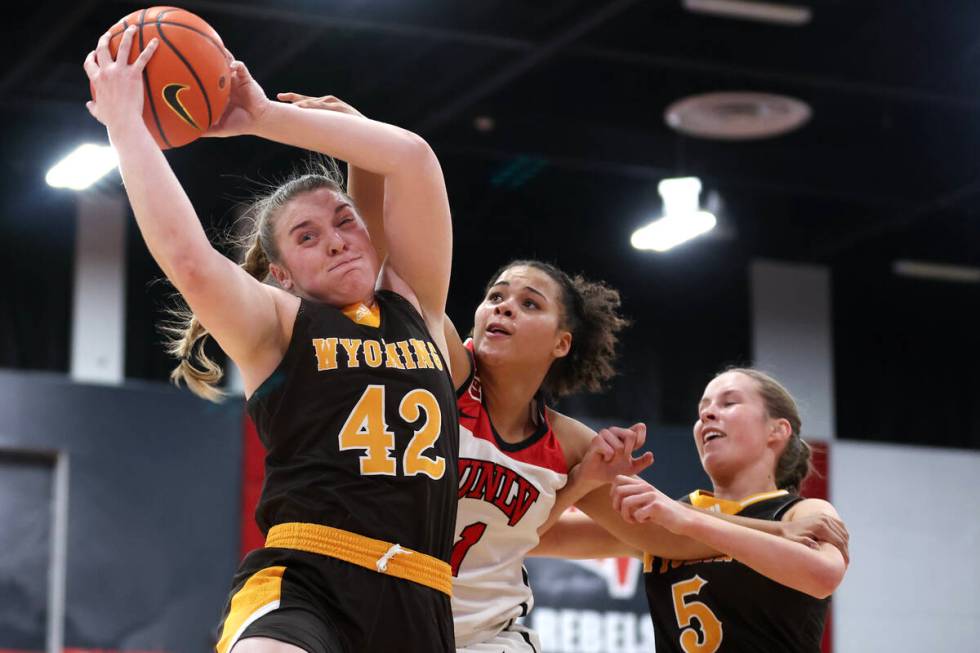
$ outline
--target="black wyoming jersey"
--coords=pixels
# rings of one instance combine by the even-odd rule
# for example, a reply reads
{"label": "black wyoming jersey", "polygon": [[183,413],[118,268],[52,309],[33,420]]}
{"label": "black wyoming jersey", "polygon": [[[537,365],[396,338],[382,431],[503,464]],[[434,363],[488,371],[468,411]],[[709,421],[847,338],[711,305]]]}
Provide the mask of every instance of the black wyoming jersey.
{"label": "black wyoming jersey", "polygon": [[377,314],[362,307],[356,314],[316,302],[301,301],[288,349],[277,369],[250,398],[246,406],[267,449],[265,482],[255,517],[264,534],[275,524],[294,522],[322,524],[393,543],[449,561],[457,506],[458,419],[454,388],[446,365],[417,310],[396,292],[377,291]]}
{"label": "black wyoming jersey", "polygon": [[[657,653],[819,653],[828,603],[775,582],[727,556],[707,560],[675,561],[648,557],[645,578],[646,589],[654,625]],[[717,499],[707,492],[697,490],[683,500],[701,508],[753,518],[778,521],[792,505],[803,499],[782,490],[750,496],[740,502]]]}

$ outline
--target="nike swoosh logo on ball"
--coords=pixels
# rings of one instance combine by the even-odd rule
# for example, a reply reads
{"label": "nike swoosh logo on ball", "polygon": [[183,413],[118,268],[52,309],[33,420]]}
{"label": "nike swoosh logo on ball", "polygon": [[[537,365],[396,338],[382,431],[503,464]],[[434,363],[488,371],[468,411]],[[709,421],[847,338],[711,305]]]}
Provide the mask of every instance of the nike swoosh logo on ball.
{"label": "nike swoosh logo on ball", "polygon": [[180,93],[188,88],[185,84],[172,83],[163,87],[162,92],[162,97],[171,110],[182,120],[196,129],[200,130],[200,128],[193,118],[190,113],[182,103],[179,96]]}

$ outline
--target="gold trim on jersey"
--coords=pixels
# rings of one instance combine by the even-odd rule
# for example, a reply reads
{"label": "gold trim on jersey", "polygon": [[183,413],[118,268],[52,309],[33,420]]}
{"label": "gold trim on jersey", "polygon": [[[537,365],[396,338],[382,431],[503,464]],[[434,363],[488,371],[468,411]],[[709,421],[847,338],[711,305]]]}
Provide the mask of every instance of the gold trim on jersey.
{"label": "gold trim on jersey", "polygon": [[243,586],[232,597],[229,612],[223,624],[220,638],[216,646],[217,653],[227,653],[248,626],[260,617],[278,608],[280,603],[282,577],[286,569],[283,565],[263,569],[250,576]]}
{"label": "gold trim on jersey", "polygon": [[[778,490],[754,494],[739,500],[729,500],[716,497],[710,492],[705,490],[696,490],[687,495],[692,506],[706,510],[731,515],[736,515],[749,506],[762,501],[789,494],[788,490]],[[643,572],[651,573],[654,555],[644,552],[643,559]]]}
{"label": "gold trim on jersey", "polygon": [[357,302],[347,306],[342,309],[343,314],[355,323],[376,328],[380,326],[380,310],[377,303],[373,303],[369,306],[361,302]]}
{"label": "gold trim on jersey", "polygon": [[789,494],[787,490],[778,490],[754,494],[740,500],[728,500],[715,497],[711,492],[704,490],[696,490],[688,495],[691,505],[703,509],[731,515],[736,515],[747,507],[756,503],[773,498]]}
{"label": "gold trim on jersey", "polygon": [[294,549],[333,557],[375,571],[418,583],[440,591],[452,597],[452,580],[450,564],[431,556],[390,543],[340,529],[317,524],[292,522],[273,526],[268,533],[265,546],[269,547]]}

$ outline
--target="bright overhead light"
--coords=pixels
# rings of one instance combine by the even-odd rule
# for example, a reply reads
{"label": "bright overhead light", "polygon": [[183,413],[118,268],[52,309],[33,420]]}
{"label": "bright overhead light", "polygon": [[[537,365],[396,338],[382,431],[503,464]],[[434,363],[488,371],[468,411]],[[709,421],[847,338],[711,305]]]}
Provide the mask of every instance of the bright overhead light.
{"label": "bright overhead light", "polygon": [[764,22],[795,26],[806,24],[811,20],[812,13],[809,7],[794,5],[779,4],[768,2],[741,0],[684,0],[684,7],[689,11],[731,18]]}
{"label": "bright overhead light", "polygon": [[658,190],[664,201],[664,216],[639,229],[632,234],[631,243],[634,248],[663,252],[714,229],[717,223],[715,216],[708,212],[699,210],[698,199],[701,188],[701,181],[694,177],[663,179],[658,185]]}
{"label": "bright overhead light", "polygon": [[88,187],[118,166],[118,159],[115,150],[110,146],[91,144],[82,144],[51,168],[46,175],[46,182],[51,186],[57,188],[66,188],[78,191]]}
{"label": "bright overhead light", "polygon": [[633,233],[631,243],[635,249],[646,249],[663,252],[705,233],[714,228],[717,222],[715,216],[707,212],[699,211],[687,216],[670,216],[659,219]]}
{"label": "bright overhead light", "polygon": [[909,260],[896,260],[893,265],[893,270],[896,275],[915,278],[962,283],[980,283],[980,268],[919,261]]}

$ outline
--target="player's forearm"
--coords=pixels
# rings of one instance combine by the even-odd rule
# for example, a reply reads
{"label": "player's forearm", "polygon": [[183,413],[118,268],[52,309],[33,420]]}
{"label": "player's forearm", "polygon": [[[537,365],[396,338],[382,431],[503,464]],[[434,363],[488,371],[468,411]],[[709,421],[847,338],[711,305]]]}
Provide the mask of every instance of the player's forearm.
{"label": "player's forearm", "polygon": [[332,111],[311,111],[286,103],[271,103],[254,128],[255,135],[281,143],[319,152],[347,161],[351,165],[385,177],[419,175],[419,167],[438,163],[428,145],[418,136],[401,128],[354,115]]}
{"label": "player's forearm", "polygon": [[559,490],[556,497],[555,503],[547,520],[538,530],[539,535],[544,534],[556,523],[565,511],[572,507],[588,494],[600,487],[599,482],[583,480],[578,472],[580,468],[576,466],[569,472],[568,479],[564,487]]}
{"label": "player's forearm", "polygon": [[782,522],[770,520],[752,518],[704,510],[689,505],[690,509],[711,517],[737,525],[770,534],[776,536],[782,537],[784,533]]}
{"label": "player's forearm", "polygon": [[350,164],[348,170],[348,191],[365,223],[374,246],[378,254],[379,261],[383,261],[386,254],[384,227],[384,203],[385,181],[384,177]]}
{"label": "player's forearm", "polygon": [[639,557],[641,553],[620,540],[582,513],[565,512],[549,530],[542,535],[538,544],[528,555],[538,557],[553,557],[571,559],[584,559],[627,556]]}
{"label": "player's forearm", "polygon": [[675,534],[656,524],[648,522],[631,524],[624,521],[620,513],[614,510],[605,486],[589,494],[581,500],[577,502],[576,506],[617,538],[634,549],[672,560],[688,560],[709,558],[719,555],[719,551],[703,543],[691,538]]}
{"label": "player's forearm", "polygon": [[210,244],[191,203],[161,151],[141,121],[109,130],[110,139],[118,155],[120,171],[129,201],[142,236],[152,256],[170,280],[180,289],[179,280],[184,271],[205,261],[211,256],[220,256]]}
{"label": "player's forearm", "polygon": [[779,583],[818,598],[826,597],[833,592],[843,577],[845,566],[839,551],[832,546],[824,544],[815,549],[771,534],[725,521],[703,513],[692,511],[679,531],[688,536],[731,556],[757,572]]}

